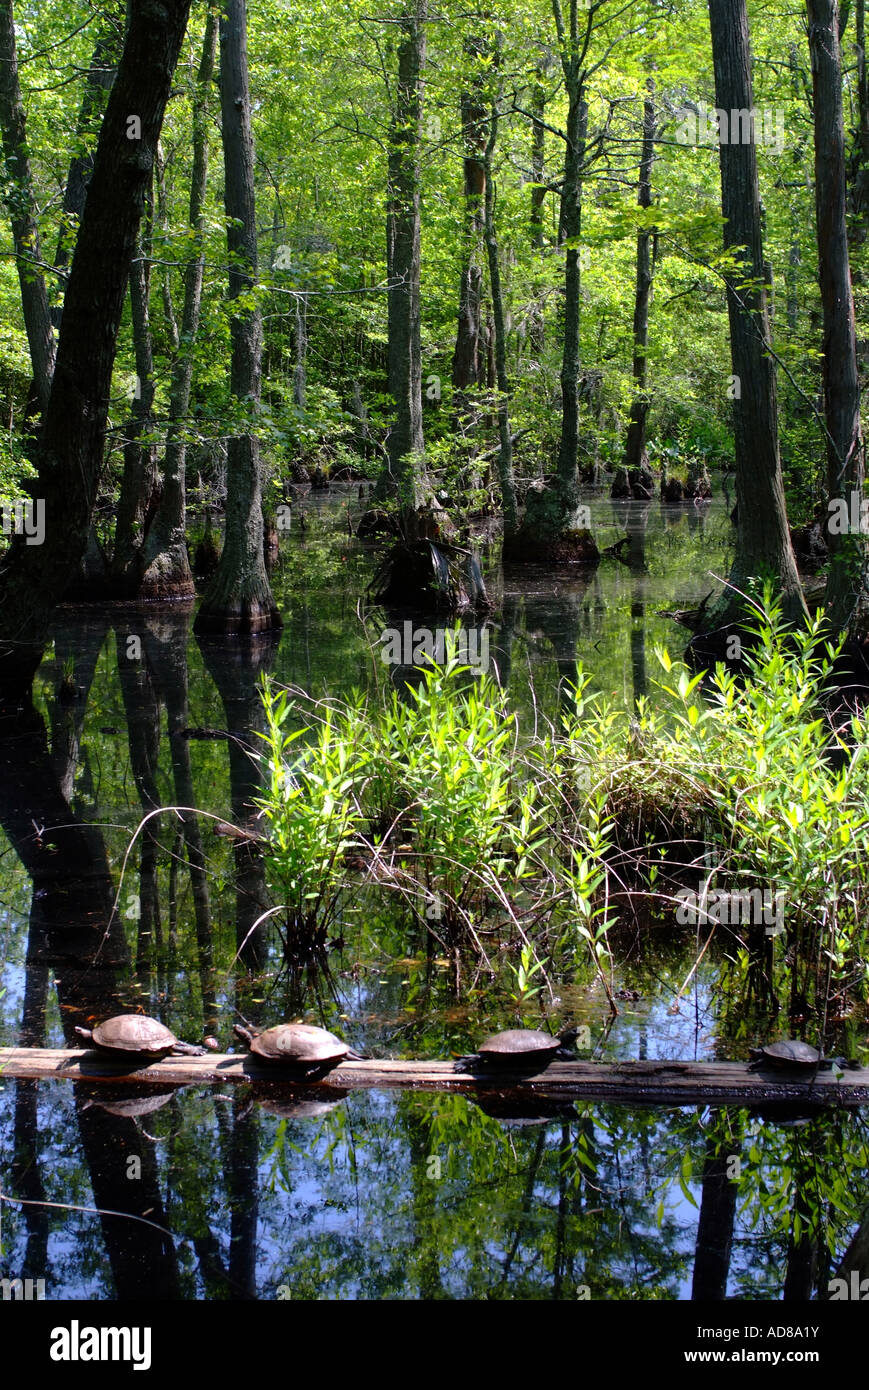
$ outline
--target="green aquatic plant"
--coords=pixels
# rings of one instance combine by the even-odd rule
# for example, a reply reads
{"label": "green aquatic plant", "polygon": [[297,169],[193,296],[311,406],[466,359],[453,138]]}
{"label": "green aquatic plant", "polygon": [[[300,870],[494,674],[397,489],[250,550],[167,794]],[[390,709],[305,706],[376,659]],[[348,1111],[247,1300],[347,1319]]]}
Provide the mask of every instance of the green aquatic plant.
{"label": "green aquatic plant", "polygon": [[268,747],[264,758],[268,771],[267,794],[257,802],[270,829],[265,856],[269,884],[283,906],[288,934],[302,943],[324,938],[337,917],[345,876],[345,855],[357,844],[364,819],[357,798],[362,764],[351,720],[351,711],[323,702],[315,705],[316,723],[289,730],[285,727],[296,706],[287,692],[265,684],[262,695],[267,727],[261,737]]}

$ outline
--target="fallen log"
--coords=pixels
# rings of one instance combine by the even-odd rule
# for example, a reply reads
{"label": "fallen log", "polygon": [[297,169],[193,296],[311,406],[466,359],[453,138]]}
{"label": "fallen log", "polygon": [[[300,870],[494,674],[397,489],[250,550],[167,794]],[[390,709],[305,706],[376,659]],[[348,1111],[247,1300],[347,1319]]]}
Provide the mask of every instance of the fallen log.
{"label": "fallen log", "polygon": [[465,1069],[450,1061],[371,1059],[340,1064],[323,1080],[301,1084],[284,1069],[247,1054],[211,1054],[200,1057],[170,1056],[142,1064],[138,1059],[108,1057],[91,1049],[54,1050],[31,1048],[1,1048],[0,1079],[64,1079],[94,1083],[174,1085],[221,1083],[275,1083],[328,1099],[328,1091],[378,1088],[444,1091],[473,1094],[482,1090],[520,1097],[570,1101],[583,1100],[672,1105],[843,1107],[869,1105],[869,1069],[847,1069],[840,1075],[828,1070],[794,1074],[737,1063],[654,1060],[606,1062],[581,1061],[553,1062],[541,1070],[493,1068],[475,1064]]}

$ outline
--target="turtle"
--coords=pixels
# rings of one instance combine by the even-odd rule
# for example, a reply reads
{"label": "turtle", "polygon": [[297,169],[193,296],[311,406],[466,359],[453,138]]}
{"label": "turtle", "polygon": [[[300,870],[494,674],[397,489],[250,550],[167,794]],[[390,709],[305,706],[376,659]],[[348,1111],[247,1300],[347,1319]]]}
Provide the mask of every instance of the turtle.
{"label": "turtle", "polygon": [[349,1045],[327,1030],[315,1026],[299,1023],[283,1023],[260,1032],[248,1027],[234,1025],[235,1034],[247,1042],[251,1052],[263,1060],[289,1068],[305,1077],[314,1077],[324,1074],[344,1060],[362,1060],[361,1055],[350,1049]]}
{"label": "turtle", "polygon": [[809,1070],[817,1068],[822,1062],[822,1055],[816,1048],[797,1039],[787,1039],[751,1049],[750,1054],[753,1066],[768,1066],[775,1069],[790,1070]]}
{"label": "turtle", "polygon": [[809,1072],[824,1069],[852,1067],[859,1065],[846,1057],[824,1058],[818,1049],[800,1040],[794,1039],[786,1039],[750,1050],[751,1061],[750,1066],[757,1068],[768,1067],[772,1069]]}
{"label": "turtle", "polygon": [[83,1038],[94,1043],[100,1050],[118,1054],[129,1054],[156,1059],[170,1054],[193,1055],[205,1055],[206,1048],[178,1041],[173,1033],[164,1025],[157,1020],[145,1015],[135,1014],[123,1014],[105,1020],[92,1030],[76,1027],[75,1032]]}
{"label": "turtle", "polygon": [[476,1053],[458,1060],[465,1070],[474,1062],[487,1067],[518,1070],[541,1070],[557,1057],[570,1061],[575,1055],[571,1047],[579,1029],[571,1028],[559,1035],[554,1036],[537,1030],[521,1029],[511,1029],[487,1037],[479,1046]]}

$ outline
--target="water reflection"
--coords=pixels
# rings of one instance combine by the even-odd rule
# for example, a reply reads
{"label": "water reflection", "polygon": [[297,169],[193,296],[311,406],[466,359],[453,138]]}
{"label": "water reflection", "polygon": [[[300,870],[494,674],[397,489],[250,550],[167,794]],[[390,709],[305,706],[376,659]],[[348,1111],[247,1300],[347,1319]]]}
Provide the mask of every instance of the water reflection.
{"label": "water reflection", "polygon": [[[57,1081],[4,1083],[0,1110],[5,1192],[26,1200],[100,1209],[102,1215],[35,1205],[4,1207],[3,1274],[46,1278],[50,1297],[267,1299],[276,1298],[638,1298],[809,1297],[838,1269],[860,1264],[848,1245],[865,1200],[865,1130],[851,1115],[812,1117],[796,1128],[741,1111],[696,1112],[580,1105],[520,1108],[492,1096],[294,1093],[189,1088],[155,1097]],[[32,705],[0,728],[0,821],[8,843],[0,868],[9,944],[0,1005],[3,1041],[30,1046],[75,1042],[74,1027],[139,1006],[187,1037],[216,1030],[225,1045],[237,1009],[257,1025],[304,1013],[359,1039],[371,1052],[445,1056],[507,1021],[512,1007],[476,962],[462,981],[454,962],[441,961],[424,925],[359,894],[360,924],[340,952],[287,969],[276,933],[259,919],[271,904],[256,839],[215,836],[217,817],[254,832],[261,771],[256,753],[263,721],[257,683],[266,672],[315,696],[367,683],[378,660],[354,611],[369,560],[323,518],[306,531],[305,558],[278,576],[286,624],[279,638],[244,645],[192,640],[190,606],[61,614]],[[729,533],[723,509],[668,509],[600,500],[593,514],[601,548],[624,536],[627,544],[592,574],[537,572],[490,582],[499,604],[489,632],[492,664],[527,728],[567,707],[581,661],[599,687],[631,703],[652,690],[649,651],[659,641],[678,654],[683,637],[655,609],[695,601],[707,591],[706,564],[723,573]],[[693,945],[659,934],[624,944],[623,967],[630,1002],[606,1037],[599,1000],[566,977],[558,986],[578,1019],[590,1021],[612,1056],[710,1056],[717,1049],[713,952],[702,965],[683,1016],[668,1014],[667,981],[685,979]]]}

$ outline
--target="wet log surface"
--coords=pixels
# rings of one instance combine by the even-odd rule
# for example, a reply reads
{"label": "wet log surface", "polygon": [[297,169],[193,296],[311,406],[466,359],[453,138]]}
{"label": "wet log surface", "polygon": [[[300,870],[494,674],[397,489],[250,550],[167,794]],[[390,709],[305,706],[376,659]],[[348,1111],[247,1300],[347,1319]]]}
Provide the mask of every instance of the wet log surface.
{"label": "wet log surface", "polygon": [[286,1066],[270,1064],[246,1054],[210,1054],[199,1057],[173,1056],[144,1063],[138,1058],[111,1058],[92,1049],[56,1050],[30,1048],[0,1048],[0,1078],[55,1079],[157,1086],[224,1083],[274,1083],[276,1096],[287,1090],[328,1100],[330,1091],[378,1088],[444,1091],[469,1094],[509,1095],[525,1102],[586,1100],[677,1105],[785,1105],[811,1108],[869,1105],[869,1069],[846,1069],[839,1075],[828,1069],[788,1072],[766,1068],[751,1068],[744,1063],[651,1060],[610,1062],[556,1061],[541,1070],[461,1065],[451,1061],[369,1060],[341,1063],[321,1079],[302,1081]]}

